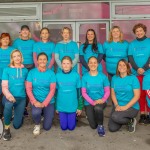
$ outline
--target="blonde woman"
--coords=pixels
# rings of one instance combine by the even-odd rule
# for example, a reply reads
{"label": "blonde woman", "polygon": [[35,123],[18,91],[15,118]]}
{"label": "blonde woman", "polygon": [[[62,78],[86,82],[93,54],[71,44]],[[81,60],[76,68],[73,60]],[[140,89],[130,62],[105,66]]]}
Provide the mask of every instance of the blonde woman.
{"label": "blonde woman", "polygon": [[110,29],[109,40],[105,42],[104,41],[103,47],[105,59],[106,65],[106,69],[108,73],[110,80],[112,76],[115,75],[116,71],[117,64],[120,59],[123,59],[128,60],[127,55],[128,57],[128,42],[124,40],[123,39],[123,34],[119,26],[113,26],[111,30]]}
{"label": "blonde woman", "polygon": [[2,79],[2,91],[4,95],[3,99],[4,111],[4,130],[3,139],[5,140],[9,140],[11,139],[10,126],[12,115],[12,109],[14,109],[14,116],[13,125],[15,129],[17,129],[21,127],[22,123],[23,115],[25,107],[26,101],[25,82],[27,75],[28,71],[24,66],[22,63],[23,62],[23,58],[21,52],[18,50],[13,50],[11,54],[11,58],[9,67],[5,68],[3,72]]}

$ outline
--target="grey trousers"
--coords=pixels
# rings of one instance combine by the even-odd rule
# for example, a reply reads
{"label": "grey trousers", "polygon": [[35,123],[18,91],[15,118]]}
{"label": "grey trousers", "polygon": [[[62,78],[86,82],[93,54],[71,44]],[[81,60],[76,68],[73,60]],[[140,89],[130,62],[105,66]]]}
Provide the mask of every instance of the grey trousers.
{"label": "grey trousers", "polygon": [[111,114],[108,125],[109,129],[109,131],[113,132],[117,131],[122,127],[120,126],[128,124],[131,119],[137,116],[139,110],[132,108],[130,108],[125,111],[115,111],[115,108],[113,108]]}

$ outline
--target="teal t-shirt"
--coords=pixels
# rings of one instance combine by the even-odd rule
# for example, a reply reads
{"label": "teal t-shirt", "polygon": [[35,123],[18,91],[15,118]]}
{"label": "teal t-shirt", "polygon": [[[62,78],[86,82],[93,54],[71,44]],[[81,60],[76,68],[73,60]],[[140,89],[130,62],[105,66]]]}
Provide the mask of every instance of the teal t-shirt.
{"label": "teal t-shirt", "polygon": [[[52,83],[56,83],[56,78],[54,72],[52,70],[48,69],[44,72],[41,72],[37,69],[39,68],[35,68],[31,70],[28,75],[27,80],[27,81],[32,83],[32,87],[33,93],[34,96],[37,101],[42,102],[45,100],[48,95],[50,91],[50,84]],[[54,97],[53,97],[50,102],[51,104],[54,103]]]}
{"label": "teal t-shirt", "polygon": [[23,56],[24,62],[23,60],[23,64],[33,64],[33,46],[35,42],[33,39],[25,40],[23,40],[19,38],[18,38],[14,41],[13,45],[16,49],[20,50]]}
{"label": "teal t-shirt", "polygon": [[58,92],[57,93],[56,104],[56,108],[59,112],[63,112],[70,113],[76,112],[78,105],[77,92],[77,88],[79,88],[81,87],[80,78],[79,74],[77,72],[71,71],[71,72],[66,74],[61,71],[62,72],[57,73],[56,76],[57,88]]}
{"label": "teal t-shirt", "polygon": [[26,97],[25,86],[25,81],[27,77],[28,71],[26,68],[14,68],[8,67],[4,69],[2,77],[2,80],[8,80],[8,88],[11,94],[15,97]]}
{"label": "teal t-shirt", "polygon": [[52,58],[52,54],[54,54],[55,44],[52,42],[45,42],[47,43],[42,42],[38,42],[34,44],[33,52],[37,54],[37,55],[42,52],[46,53],[48,57],[48,64],[47,64],[48,66]]}
{"label": "teal t-shirt", "polygon": [[115,75],[116,73],[116,71],[117,65],[120,59],[123,59],[128,60],[128,45],[129,45],[127,41],[119,42],[110,42],[110,43],[106,41],[105,43],[104,41],[103,48],[104,53],[106,56],[106,69],[108,73]]}
{"label": "teal t-shirt", "polygon": [[[145,90],[150,90],[150,74],[148,74],[144,76],[143,80],[142,89]],[[148,96],[146,96],[146,100],[147,100],[148,107],[150,107],[150,98],[149,100]]]}
{"label": "teal t-shirt", "polygon": [[[95,76],[91,76],[89,72],[87,72],[87,73],[83,75],[82,80],[82,88],[86,88],[87,93],[89,97],[93,100],[97,100],[102,98],[104,95],[104,87],[110,86],[109,80],[108,79],[106,75],[101,72],[97,72],[99,73]],[[84,104],[85,105],[90,105],[85,99]]]}
{"label": "teal t-shirt", "polygon": [[7,67],[8,67],[8,66],[10,63],[10,55],[11,53],[14,49],[15,48],[10,46],[6,49],[4,49],[0,48],[0,80],[2,77],[3,69]]}
{"label": "teal t-shirt", "polygon": [[[140,89],[140,85],[138,80],[136,76],[132,75],[129,75],[123,78],[122,78],[119,76],[115,76],[117,75],[113,76],[111,83],[111,88],[113,88],[116,95],[116,100],[117,98],[118,103],[120,106],[124,106],[127,105],[134,96],[134,91],[132,90],[136,89]],[[132,107],[139,110],[139,104],[137,101]]]}
{"label": "teal t-shirt", "polygon": [[[68,56],[71,57],[72,61],[75,57],[75,54],[79,54],[79,51],[77,43],[73,41],[69,41],[68,43],[64,43],[62,40],[60,43],[59,41],[56,45],[55,50],[55,54],[59,54],[59,56],[60,62],[64,56]],[[73,69],[75,71],[77,71],[77,65],[75,65]],[[58,68],[57,72],[61,71],[61,70],[58,66]]]}
{"label": "teal t-shirt", "polygon": [[[99,53],[103,54],[103,49],[101,44],[99,43],[97,44],[98,50],[99,51],[95,52],[92,50],[92,45],[90,44],[88,45],[84,53],[83,50],[84,44],[81,45],[79,51],[80,55],[83,55],[86,62],[88,63],[88,59],[92,56],[96,57],[97,59],[98,55],[99,54],[101,54]],[[89,71],[83,66],[82,67],[82,74],[83,74]],[[100,63],[98,67],[98,71],[101,72],[102,72],[102,64]]]}
{"label": "teal t-shirt", "polygon": [[[146,40],[140,41],[136,40],[136,39],[131,42],[129,46],[129,48],[128,55],[132,55],[135,62],[138,67],[141,68],[145,65],[148,60],[150,56],[150,39],[148,38],[144,39]],[[134,75],[138,75],[137,71],[132,68],[132,72]],[[145,74],[143,75],[150,74],[150,69],[149,69],[143,73]]]}

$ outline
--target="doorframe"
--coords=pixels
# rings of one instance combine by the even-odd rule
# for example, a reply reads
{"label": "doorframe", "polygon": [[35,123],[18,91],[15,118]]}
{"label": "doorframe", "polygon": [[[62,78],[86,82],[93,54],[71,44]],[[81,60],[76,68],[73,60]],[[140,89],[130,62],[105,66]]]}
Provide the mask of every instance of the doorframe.
{"label": "doorframe", "polygon": [[79,41],[79,29],[81,24],[102,24],[100,23],[106,24],[106,41],[108,39],[109,31],[109,21],[78,21],[80,22],[76,22],[76,41]]}

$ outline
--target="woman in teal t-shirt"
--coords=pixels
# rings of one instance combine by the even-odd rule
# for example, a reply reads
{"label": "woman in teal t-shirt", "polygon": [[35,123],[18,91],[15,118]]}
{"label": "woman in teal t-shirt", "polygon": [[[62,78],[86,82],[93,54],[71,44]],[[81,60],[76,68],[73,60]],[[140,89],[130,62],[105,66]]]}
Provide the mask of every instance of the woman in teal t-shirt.
{"label": "woman in teal t-shirt", "polygon": [[135,132],[136,122],[137,122],[135,118],[137,116],[139,109],[139,105],[138,101],[140,96],[140,85],[138,79],[133,75],[131,73],[130,67],[127,61],[123,59],[122,59],[118,62],[116,74],[117,75],[113,76],[111,83],[111,97],[114,104],[110,118],[109,123],[109,130],[112,132],[118,131],[121,127],[123,125],[128,125],[128,131],[131,132]]}
{"label": "woman in teal t-shirt", "polygon": [[3,139],[6,140],[10,140],[11,138],[10,127],[12,115],[12,110],[14,110],[14,114],[13,125],[15,129],[19,129],[21,126],[23,122],[23,115],[25,107],[26,101],[25,82],[27,75],[28,71],[24,66],[22,63],[23,62],[23,58],[21,52],[18,50],[13,50],[11,54],[11,59],[9,67],[5,68],[3,72],[2,79],[2,91],[4,95],[3,99],[4,111],[4,119],[5,129],[3,135]]}
{"label": "woman in teal t-shirt", "polygon": [[56,74],[57,90],[56,104],[56,108],[59,113],[60,121],[60,125],[62,130],[74,130],[76,126],[76,116],[80,115],[82,111],[82,103],[79,102],[80,91],[81,85],[80,81],[80,77],[78,73],[72,70],[72,59],[68,56],[66,56],[62,58],[62,71]]}
{"label": "woman in teal t-shirt", "polygon": [[43,52],[37,55],[37,62],[38,66],[30,71],[28,75],[26,83],[26,87],[27,93],[31,103],[32,111],[32,116],[35,123],[35,126],[33,132],[34,135],[39,135],[41,127],[40,126],[42,112],[43,110],[43,115],[44,119],[43,124],[43,128],[46,130],[50,130],[50,128],[51,128],[54,115],[54,105],[55,99],[54,101],[54,96],[56,85],[56,80],[54,72],[51,69],[47,68],[48,58],[47,54]]}

